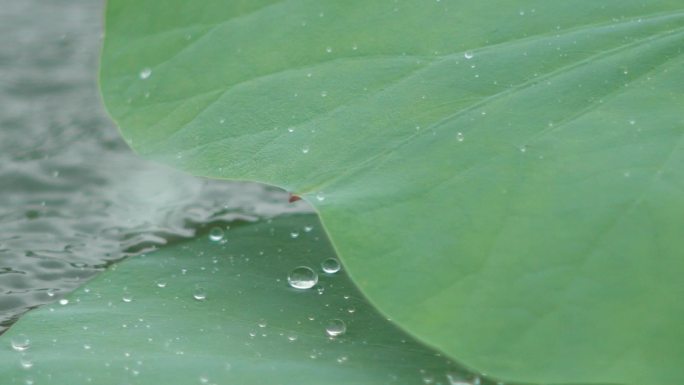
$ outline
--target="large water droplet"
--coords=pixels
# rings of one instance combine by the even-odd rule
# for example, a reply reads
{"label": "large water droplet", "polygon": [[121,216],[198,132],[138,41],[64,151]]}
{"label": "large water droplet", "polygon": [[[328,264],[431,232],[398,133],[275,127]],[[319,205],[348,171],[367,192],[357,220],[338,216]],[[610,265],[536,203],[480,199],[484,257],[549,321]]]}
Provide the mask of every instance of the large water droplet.
{"label": "large water droplet", "polygon": [[291,271],[288,277],[288,282],[291,287],[298,289],[309,289],[313,287],[318,281],[318,277],[316,273],[310,268],[306,266],[299,266]]}
{"label": "large water droplet", "polygon": [[338,319],[333,319],[329,321],[328,322],[326,326],[326,334],[327,334],[331,337],[335,337],[344,334],[346,331],[346,325],[342,320]]}
{"label": "large water droplet", "polygon": [[329,258],[327,259],[321,263],[321,267],[324,272],[329,274],[333,274],[338,272],[341,268],[340,264],[338,260],[334,258]]}
{"label": "large water droplet", "polygon": [[148,79],[151,75],[152,71],[150,68],[144,68],[144,69],[140,71],[139,75],[140,79],[144,80]]}
{"label": "large water droplet", "polygon": [[211,241],[218,242],[222,240],[224,236],[224,230],[219,227],[214,227],[210,230],[209,234],[209,238]]}
{"label": "large water droplet", "polygon": [[30,346],[30,339],[24,334],[18,334],[11,339],[11,344],[12,348],[16,351],[23,351],[27,350]]}

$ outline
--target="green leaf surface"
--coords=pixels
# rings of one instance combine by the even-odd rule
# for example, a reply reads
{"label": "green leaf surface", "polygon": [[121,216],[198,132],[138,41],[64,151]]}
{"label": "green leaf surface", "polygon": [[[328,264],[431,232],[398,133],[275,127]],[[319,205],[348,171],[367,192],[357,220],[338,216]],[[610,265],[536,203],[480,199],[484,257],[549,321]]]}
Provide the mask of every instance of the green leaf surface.
{"label": "green leaf surface", "polygon": [[[466,373],[432,350],[423,346],[391,324],[368,304],[344,273],[326,274],[320,271],[320,263],[335,255],[315,216],[299,215],[234,227],[226,233],[226,243],[210,241],[206,234],[189,241],[169,246],[145,256],[133,257],[115,266],[66,298],[67,305],[53,304],[29,313],[0,338],[0,376],[2,384],[92,384],[107,385],[136,384],[394,384],[445,383]],[[308,266],[319,272],[319,287],[298,291],[287,284],[288,272],[300,265]],[[326,332],[328,321],[340,318],[346,325],[346,333],[330,339]],[[12,343],[21,348],[27,338],[30,342],[27,350],[14,351]]]}
{"label": "green leaf surface", "polygon": [[266,182],[300,194],[315,205],[336,248],[355,282],[377,307],[411,333],[467,365],[503,379],[547,383],[618,383],[638,385],[684,383],[684,257],[684,55],[684,4],[679,0],[369,1],[365,0],[207,1],[201,6],[186,0],[110,0],[100,80],[105,102],[129,143],[141,154],[199,175]]}

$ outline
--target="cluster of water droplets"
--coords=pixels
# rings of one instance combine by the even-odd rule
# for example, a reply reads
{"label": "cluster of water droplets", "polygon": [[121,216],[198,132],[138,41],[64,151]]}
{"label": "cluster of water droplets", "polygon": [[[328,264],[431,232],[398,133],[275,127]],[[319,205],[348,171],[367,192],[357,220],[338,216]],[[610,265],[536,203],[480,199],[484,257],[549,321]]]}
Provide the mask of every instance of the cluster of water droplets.
{"label": "cluster of water droplets", "polygon": [[[31,341],[28,336],[22,333],[23,334],[18,334],[12,337],[10,341],[11,348],[17,353],[18,357],[18,363],[21,368],[25,370],[31,369],[33,366],[33,360],[29,351],[29,349],[31,346]],[[31,381],[29,378],[26,382]]]}

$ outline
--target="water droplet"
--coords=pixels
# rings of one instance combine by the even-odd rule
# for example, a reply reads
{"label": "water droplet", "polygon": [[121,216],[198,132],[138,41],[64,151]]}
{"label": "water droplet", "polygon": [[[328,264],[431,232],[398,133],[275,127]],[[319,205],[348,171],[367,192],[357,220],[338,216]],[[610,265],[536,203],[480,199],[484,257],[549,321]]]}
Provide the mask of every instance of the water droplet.
{"label": "water droplet", "polygon": [[157,287],[161,288],[165,288],[167,286],[167,282],[163,280],[158,280],[155,282]]}
{"label": "water droplet", "polygon": [[456,138],[459,142],[463,142],[464,140],[464,136],[462,132],[457,132],[456,137]]}
{"label": "water droplet", "polygon": [[287,339],[291,342],[296,341],[298,337],[296,335],[292,334],[291,334],[287,336]]}
{"label": "water droplet", "polygon": [[329,321],[328,322],[326,326],[326,334],[327,334],[331,337],[335,337],[344,334],[346,331],[346,325],[342,320],[338,319],[333,319]]}
{"label": "water droplet", "polygon": [[294,239],[299,237],[300,233],[295,231],[290,233],[290,237]]}
{"label": "water droplet", "polygon": [[301,151],[302,151],[303,154],[305,154],[309,153],[310,148],[308,146],[304,146]]}
{"label": "water droplet", "polygon": [[299,266],[291,271],[288,277],[288,282],[291,287],[298,289],[309,289],[313,287],[318,281],[318,277],[316,273],[310,268],[306,266]]}
{"label": "water droplet", "polygon": [[324,272],[329,274],[333,274],[339,272],[341,267],[340,264],[338,260],[334,258],[329,258],[327,259],[321,263],[321,267]]}
{"label": "water droplet", "polygon": [[326,92],[328,91],[323,90],[325,91],[321,91],[321,97],[326,97],[328,93]]}
{"label": "water droplet", "polygon": [[16,351],[26,351],[30,346],[30,339],[24,334],[18,334],[11,339],[11,344],[12,348]]}
{"label": "water droplet", "polygon": [[69,300],[67,299],[60,299],[59,302],[60,305],[64,305],[63,306],[68,304],[69,302]]}
{"label": "water droplet", "polygon": [[144,80],[148,79],[151,75],[152,74],[152,70],[149,68],[144,68],[144,69],[140,71],[139,75],[140,79]]}
{"label": "water droplet", "polygon": [[469,59],[468,60],[473,58],[474,56],[474,54],[472,52],[468,51],[467,50],[464,54],[465,59]]}
{"label": "water droplet", "polygon": [[337,362],[341,364],[347,362],[348,358],[347,356],[341,356],[337,358]]}
{"label": "water droplet", "polygon": [[33,362],[29,356],[24,355],[20,360],[20,364],[23,369],[27,369],[27,370],[33,367]]}
{"label": "water droplet", "polygon": [[326,49],[325,49],[327,53],[332,53],[333,49],[332,51],[332,47],[326,47]]}
{"label": "water droplet", "polygon": [[90,350],[91,348],[91,346],[87,344],[84,344],[83,347],[85,350]]}
{"label": "water droplet", "polygon": [[193,292],[193,297],[195,300],[202,301],[206,299],[206,292],[203,287],[198,287],[200,286],[196,287],[194,293]]}
{"label": "water droplet", "polygon": [[629,123],[630,125],[634,125],[636,124],[636,120],[632,119],[630,121],[629,119]]}
{"label": "water droplet", "polygon": [[209,234],[209,238],[211,241],[218,242],[222,240],[224,236],[224,230],[219,227],[214,227],[210,230]]}
{"label": "water droplet", "polygon": [[325,196],[323,192],[318,192],[316,195],[316,199],[320,202],[324,201],[326,197]]}
{"label": "water droplet", "polygon": [[266,320],[263,319],[259,320],[259,321],[257,325],[261,328],[265,328],[267,325],[267,324]]}
{"label": "water droplet", "polygon": [[127,303],[133,302],[132,301],[133,299],[131,295],[129,294],[125,294],[122,298],[123,301]]}
{"label": "water droplet", "polygon": [[306,233],[307,231],[307,233],[312,231],[313,230],[313,226],[304,226],[304,228],[303,228]]}
{"label": "water droplet", "polygon": [[471,380],[465,379],[464,380],[463,375],[451,374],[447,374],[447,381],[448,379],[450,385],[479,385],[481,384],[481,380],[479,376],[475,376],[470,379]]}

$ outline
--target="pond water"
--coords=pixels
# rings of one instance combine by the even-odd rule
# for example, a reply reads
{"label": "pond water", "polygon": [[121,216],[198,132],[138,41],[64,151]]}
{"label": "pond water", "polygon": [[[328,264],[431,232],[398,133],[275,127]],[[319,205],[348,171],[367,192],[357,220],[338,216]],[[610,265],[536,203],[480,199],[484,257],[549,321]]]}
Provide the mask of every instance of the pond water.
{"label": "pond water", "polygon": [[174,240],[192,236],[195,230],[212,221],[228,221],[240,218],[253,219],[310,210],[303,202],[288,204],[285,192],[255,184],[207,180],[193,177],[141,160],[125,144],[101,105],[97,83],[97,64],[101,39],[103,2],[90,0],[0,0],[0,293],[0,334],[28,309],[57,299],[83,283],[112,262]]}

